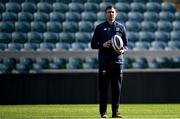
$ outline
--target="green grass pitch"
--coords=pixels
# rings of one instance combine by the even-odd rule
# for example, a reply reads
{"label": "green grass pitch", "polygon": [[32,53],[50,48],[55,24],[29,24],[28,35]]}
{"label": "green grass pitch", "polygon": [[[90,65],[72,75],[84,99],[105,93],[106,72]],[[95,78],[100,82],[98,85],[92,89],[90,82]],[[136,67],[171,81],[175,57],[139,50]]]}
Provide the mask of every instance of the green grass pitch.
{"label": "green grass pitch", "polygon": [[[0,119],[57,119],[61,118],[61,119],[65,118],[66,119],[70,118],[79,119],[88,119],[86,118],[93,119],[99,119],[98,106],[98,104],[56,104],[50,104],[48,105],[0,105]],[[137,119],[180,119],[180,104],[122,104],[121,107],[121,112],[124,119],[132,119],[130,118]],[[108,105],[108,115],[110,119],[111,117],[111,105]]]}

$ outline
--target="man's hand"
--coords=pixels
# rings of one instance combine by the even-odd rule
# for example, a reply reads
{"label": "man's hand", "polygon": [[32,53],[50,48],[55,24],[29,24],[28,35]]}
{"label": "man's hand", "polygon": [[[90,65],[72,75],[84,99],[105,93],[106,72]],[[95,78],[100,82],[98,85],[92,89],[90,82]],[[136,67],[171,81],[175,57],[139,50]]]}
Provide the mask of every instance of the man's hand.
{"label": "man's hand", "polygon": [[120,55],[123,54],[124,54],[125,50],[123,49],[120,50],[116,52]]}
{"label": "man's hand", "polygon": [[103,47],[108,48],[112,45],[112,44],[111,40],[106,41],[104,44],[103,42]]}

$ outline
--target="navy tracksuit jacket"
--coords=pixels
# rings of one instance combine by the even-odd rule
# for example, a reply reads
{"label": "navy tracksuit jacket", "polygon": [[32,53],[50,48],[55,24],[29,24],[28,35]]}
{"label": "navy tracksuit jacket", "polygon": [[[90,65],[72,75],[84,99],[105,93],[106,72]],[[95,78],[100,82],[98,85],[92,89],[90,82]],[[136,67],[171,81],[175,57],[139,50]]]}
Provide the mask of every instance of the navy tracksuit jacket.
{"label": "navy tracksuit jacket", "polygon": [[122,81],[122,72],[123,56],[116,53],[112,47],[108,48],[104,48],[103,45],[103,43],[109,40],[116,34],[120,35],[123,40],[125,50],[126,48],[127,50],[127,44],[126,31],[124,26],[118,22],[116,21],[111,25],[106,21],[97,26],[94,32],[94,34],[91,43],[91,47],[94,49],[99,49],[98,57],[99,65],[99,81],[100,101],[100,114],[105,113],[107,109],[108,92],[109,82],[111,82],[112,98],[112,111],[114,112],[118,111],[119,107],[120,96]]}

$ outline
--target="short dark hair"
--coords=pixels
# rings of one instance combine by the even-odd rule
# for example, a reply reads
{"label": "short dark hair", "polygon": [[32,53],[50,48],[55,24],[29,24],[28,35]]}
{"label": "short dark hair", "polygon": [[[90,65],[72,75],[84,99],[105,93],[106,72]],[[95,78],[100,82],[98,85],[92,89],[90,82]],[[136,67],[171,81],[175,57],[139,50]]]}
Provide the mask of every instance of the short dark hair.
{"label": "short dark hair", "polygon": [[112,9],[112,8],[116,10],[114,6],[112,5],[107,6],[105,9],[105,11],[106,13],[108,9]]}

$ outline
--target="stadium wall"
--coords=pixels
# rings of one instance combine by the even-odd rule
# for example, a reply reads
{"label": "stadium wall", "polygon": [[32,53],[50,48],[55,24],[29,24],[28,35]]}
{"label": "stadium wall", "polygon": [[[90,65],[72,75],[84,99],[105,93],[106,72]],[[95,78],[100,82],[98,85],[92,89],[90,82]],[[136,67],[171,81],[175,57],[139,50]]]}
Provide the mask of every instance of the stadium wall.
{"label": "stadium wall", "polygon": [[[0,104],[60,104],[91,104],[98,103],[98,92],[97,71],[92,72],[60,72],[50,73],[28,74],[10,74],[12,75],[4,74],[0,74]],[[139,71],[137,70],[135,71],[124,71],[124,79],[123,83],[122,92],[121,102],[124,103],[180,103],[180,94],[179,92],[180,88],[179,84],[180,84],[180,70],[171,71],[173,70],[160,70],[148,71],[144,70]]]}

